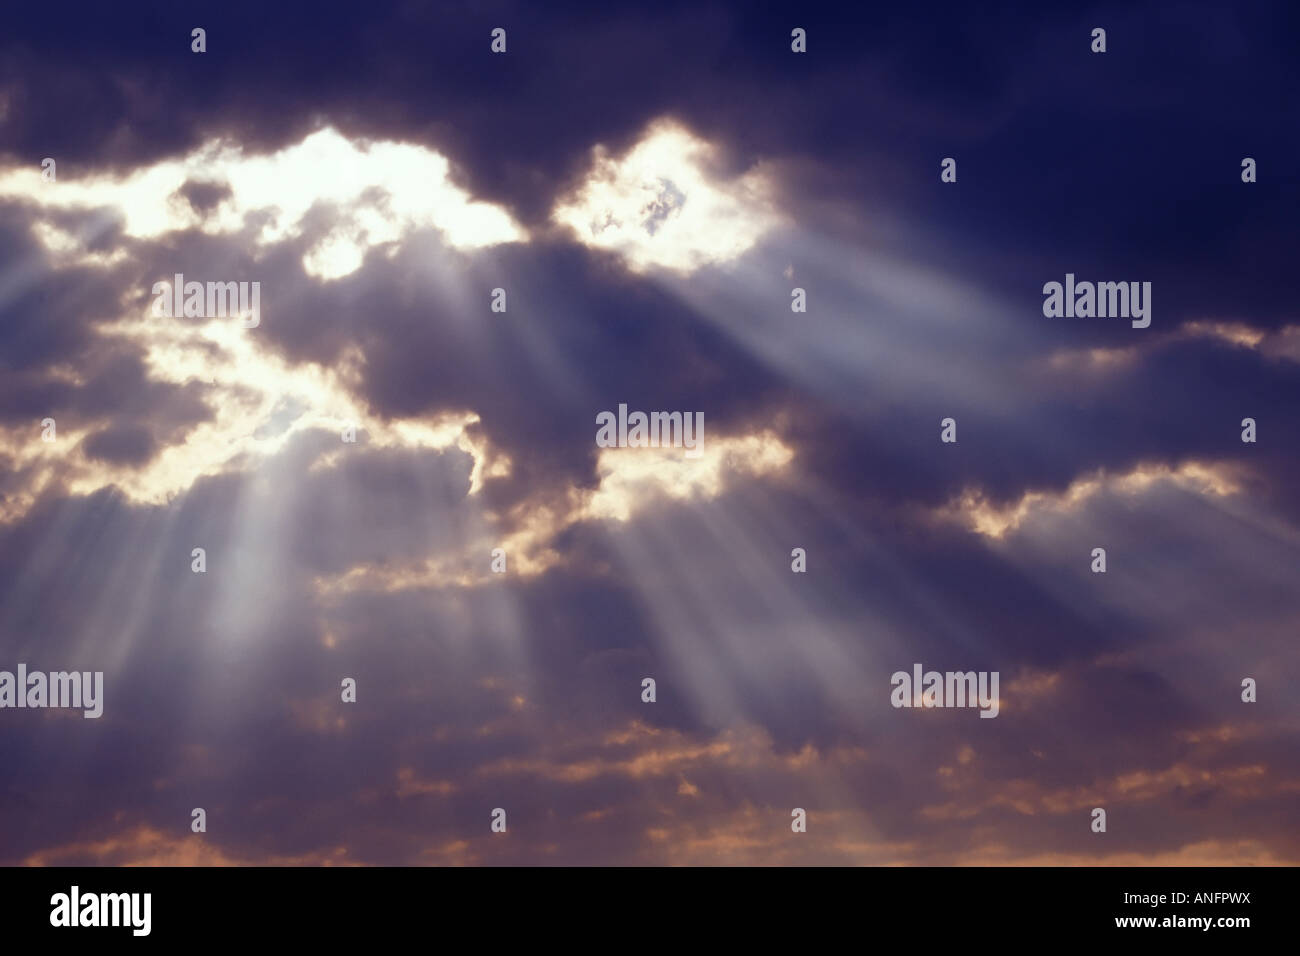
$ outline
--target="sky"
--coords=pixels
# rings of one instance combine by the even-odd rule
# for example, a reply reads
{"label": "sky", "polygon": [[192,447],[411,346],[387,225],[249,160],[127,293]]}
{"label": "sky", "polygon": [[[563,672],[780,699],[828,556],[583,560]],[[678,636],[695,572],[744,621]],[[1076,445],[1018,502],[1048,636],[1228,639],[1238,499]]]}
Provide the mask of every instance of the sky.
{"label": "sky", "polygon": [[[1300,321],[1294,283],[1300,176],[1295,4],[1129,3],[990,9],[985,5],[371,3],[362,4],[154,3],[16,5],[0,38],[0,671],[103,672],[102,717],[71,708],[0,708],[0,865],[1295,865],[1300,859]],[[925,670],[998,674],[996,718],[970,707],[895,707],[893,674]],[[1150,283],[1148,328],[1121,317],[1047,316],[1044,285],[1076,281]],[[620,408],[703,416],[698,455],[680,447],[604,447],[597,416]],[[191,316],[160,308],[177,273],[187,282],[257,283],[256,306]]]}

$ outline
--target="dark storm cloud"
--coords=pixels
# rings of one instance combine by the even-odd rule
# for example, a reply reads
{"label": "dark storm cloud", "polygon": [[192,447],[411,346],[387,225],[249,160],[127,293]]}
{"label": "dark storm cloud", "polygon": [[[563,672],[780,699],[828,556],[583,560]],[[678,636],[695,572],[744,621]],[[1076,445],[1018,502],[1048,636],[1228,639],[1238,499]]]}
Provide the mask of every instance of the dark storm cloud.
{"label": "dark storm cloud", "polygon": [[88,324],[96,319],[110,317],[116,300],[116,283],[97,270],[56,271],[44,250],[29,233],[31,215],[17,204],[6,203],[0,223],[0,332],[0,366],[10,373],[64,361],[84,351],[90,339]]}
{"label": "dark storm cloud", "polygon": [[[955,324],[935,311],[896,316],[894,304],[909,286],[868,299],[829,269],[803,279],[814,291],[813,310],[795,321],[778,318],[786,292],[774,264],[799,251],[797,243],[770,253],[765,289],[739,285],[732,276],[708,280],[706,298],[687,304],[673,287],[608,268],[608,255],[554,243],[515,244],[473,253],[452,251],[432,234],[412,235],[392,259],[374,253],[358,273],[326,282],[305,275],[299,259],[315,235],[274,246],[258,259],[247,254],[244,238],[182,233],[136,247],[136,284],[127,291],[145,311],[149,281],[174,272],[262,276],[268,319],[254,334],[292,360],[336,365],[353,345],[366,356],[359,395],[379,416],[394,417],[472,410],[481,416],[480,431],[519,462],[513,478],[489,481],[489,497],[503,502],[556,482],[590,483],[594,414],[626,400],[631,408],[703,408],[714,434],[776,422],[777,409],[796,415],[787,437],[816,461],[828,483],[846,482],[853,494],[940,504],[971,484],[1002,502],[1031,489],[1060,489],[1098,466],[1121,472],[1144,462],[1178,463],[1191,458],[1248,462],[1280,489],[1292,465],[1284,453],[1297,397],[1293,364],[1207,337],[1150,349],[1148,333],[1111,320],[1050,319],[984,303],[977,307],[983,320]],[[1106,325],[1106,347],[1143,347],[1139,361],[1082,385],[1059,388],[1031,367],[1057,349],[1085,349],[1096,325]],[[817,391],[830,390],[838,412],[789,389],[769,363],[749,353],[744,339],[765,334],[784,359],[818,369]],[[1258,449],[1239,442],[1240,418],[1265,408],[1271,441]],[[935,455],[938,421],[953,414],[966,441]],[[865,311],[868,352],[842,347],[847,325]],[[505,282],[511,310],[497,315],[488,309],[489,291]],[[699,312],[734,315],[727,335]],[[929,359],[923,378],[909,385],[908,364]],[[843,364],[843,378],[826,374],[827,362]],[[139,370],[104,381],[137,382]],[[1183,384],[1201,374],[1206,382],[1191,392]],[[140,407],[176,408],[155,398]],[[978,370],[1002,366],[992,381]]]}
{"label": "dark storm cloud", "polygon": [[130,426],[106,428],[90,435],[83,441],[82,448],[86,455],[93,459],[113,464],[140,465],[149,460],[155,452],[157,445],[151,433],[147,429]]}
{"label": "dark storm cloud", "polygon": [[[1271,831],[1232,811],[1244,799],[1267,820],[1287,819],[1281,798],[1234,792],[1239,767],[1286,768],[1288,739],[1267,732],[1241,749],[1177,743],[1180,734],[1236,720],[1233,709],[1210,700],[1220,672],[1212,657],[1189,668],[1160,653],[1158,669],[1139,657],[1099,666],[1091,660],[1118,643],[1105,612],[1080,615],[1057,600],[1035,610],[1035,590],[1061,574],[1017,572],[976,542],[954,556],[952,540],[923,544],[883,526],[856,529],[875,539],[870,549],[797,512],[799,496],[718,501],[714,506],[658,509],[613,534],[597,531],[574,569],[511,585],[532,651],[525,669],[500,652],[500,590],[357,595],[326,609],[308,593],[308,579],[363,523],[373,530],[350,547],[357,559],[378,541],[421,537],[405,527],[392,486],[375,479],[387,456],[379,453],[294,484],[301,461],[258,493],[252,478],[203,481],[169,509],[135,509],[109,494],[44,507],[6,535],[6,645],[27,659],[111,668],[109,706],[89,741],[79,725],[28,713],[23,734],[4,737],[10,805],[47,791],[40,815],[5,844],[12,857],[144,824],[182,834],[191,805],[208,808],[215,844],[237,859],[298,855],[345,843],[354,861],[419,862],[423,846],[468,839],[482,858],[509,861],[613,862],[647,853],[640,830],[671,825],[730,826],[741,803],[773,808],[818,792],[822,812],[868,806],[883,837],[916,840],[939,855],[978,848],[966,822],[917,812],[955,799],[1001,835],[1010,852],[1101,852],[1060,838],[1055,810],[1029,816],[995,802],[1007,787],[1020,804],[1105,793],[1126,811],[1126,849],[1173,852],[1190,833],[1255,840]],[[916,658],[939,667],[998,666],[1008,683],[1024,663],[1065,673],[1056,691],[1032,706],[1004,682],[1007,711],[987,728],[971,711],[913,723],[885,703],[888,673]],[[1238,634],[1256,627],[1251,609],[1278,608],[1279,595],[1241,590],[1242,556],[1227,554],[1178,592],[1164,585],[1162,635],[1127,634],[1129,653],[1184,642],[1191,626],[1217,626],[1189,596],[1218,609]],[[841,768],[849,803],[812,786],[815,764],[795,773],[781,767],[811,743],[823,755],[840,746],[865,746],[870,763]],[[794,604],[780,594],[789,574],[780,534],[748,513],[757,506],[787,517],[821,570]],[[1123,511],[1082,521],[1109,542],[1116,561],[1165,566],[1145,542],[1172,517],[1159,515],[1125,539]],[[1150,801],[1112,789],[1121,774],[1182,777],[1180,766],[1217,768],[1221,784],[1205,782]],[[727,726],[758,726],[774,743],[727,753],[733,769],[689,754],[714,745]],[[690,688],[721,654],[739,709],[718,711]],[[969,743],[979,757],[960,790],[949,796],[929,783]],[[266,523],[256,573],[235,531],[242,504]],[[506,805],[523,843],[483,844],[487,808]],[[32,559],[54,528],[83,544],[78,562]],[[672,635],[647,625],[653,606],[679,606],[694,628]],[[107,811],[125,810],[114,831],[64,792],[72,778]],[[601,733],[648,720],[663,736],[611,746]],[[834,646],[849,654],[835,664],[855,694],[818,674],[818,659]],[[1191,541],[1224,540],[1224,528],[1188,527],[1169,551],[1187,553]],[[663,692],[652,714],[635,698],[641,675],[656,674]],[[247,602],[262,608],[255,631],[221,623]],[[343,673],[358,678],[361,703],[344,709],[335,696]],[[71,589],[97,614],[88,620],[50,600]],[[188,548],[197,541],[209,546],[208,575],[190,573]],[[636,776],[628,763],[647,749],[665,751]],[[673,569],[675,553],[695,554],[691,581]],[[1217,520],[1194,501],[1170,509],[1187,525],[1189,512]],[[455,519],[424,496],[423,511],[434,523]],[[275,545],[285,530],[315,525],[318,533]],[[660,552],[650,567],[626,560],[648,546]],[[704,794],[698,805],[678,794],[683,777]],[[609,823],[582,823],[582,816],[614,807]],[[110,648],[124,639],[128,657],[110,665]],[[587,570],[611,562],[616,572],[606,581]],[[319,644],[324,627],[340,638],[332,651]],[[86,748],[119,755],[110,761],[87,759]],[[854,860],[852,852],[821,846],[826,856]],[[317,454],[305,439],[288,458]],[[688,658],[672,651],[675,640],[695,647]],[[740,537],[718,535],[726,527],[750,529]]]}
{"label": "dark storm cloud", "polygon": [[[590,5],[458,4],[381,4],[315,10],[309,25],[294,10],[244,3],[179,8],[163,3],[84,8],[64,19],[17,10],[3,58],[11,97],[8,124],[14,155],[69,155],[78,163],[139,163],[180,151],[221,130],[267,148],[295,141],[321,116],[361,135],[415,138],[450,152],[475,193],[508,202],[530,222],[547,213],[554,188],[575,175],[595,141],[626,145],[645,121],[669,112],[731,145],[741,163],[762,156],[809,156],[839,168],[838,199],[854,177],[879,178],[873,199],[906,191],[904,204],[1011,237],[1031,232],[1022,218],[1089,189],[1092,229],[1120,235],[1103,218],[1127,206],[1123,194],[1163,183],[1163,197],[1185,196],[1187,187],[1222,182],[1221,162],[1236,168],[1243,147],[1273,158],[1271,181],[1297,181],[1281,147],[1294,144],[1294,132],[1270,119],[1298,85],[1282,52],[1296,13],[1283,4],[1230,10],[1214,4],[1150,4],[1137,12],[1106,4],[1034,16],[972,8],[943,9],[922,21],[907,12],[831,4],[738,11],[719,4]],[[971,148],[972,179],[991,184],[952,210],[950,195],[931,189],[944,145]],[[1088,32],[1098,24],[1110,25],[1110,50],[1103,58],[1088,53]],[[488,52],[488,32],[496,25],[510,31],[510,53],[496,58]],[[811,53],[799,58],[788,53],[791,25],[809,29]],[[208,53],[189,52],[189,29],[204,23],[209,33]],[[69,113],[83,117],[76,129],[53,119]],[[1110,202],[1100,210],[1091,201],[1110,192]]]}
{"label": "dark storm cloud", "polygon": [[[490,495],[513,499],[559,480],[583,484],[591,482],[596,414],[625,402],[634,408],[708,409],[709,428],[726,431],[759,418],[788,390],[728,339],[701,323],[688,306],[649,281],[629,275],[605,254],[566,244],[539,242],[468,253],[451,249],[430,232],[411,235],[392,258],[372,253],[362,270],[327,283],[305,274],[299,259],[312,237],[278,246],[247,272],[263,276],[267,318],[257,332],[259,339],[292,360],[337,364],[350,346],[360,347],[366,359],[358,394],[373,412],[387,419],[472,410],[482,419],[475,428],[517,461],[512,477],[492,481]],[[491,312],[491,289],[500,286],[508,292],[508,312]],[[160,249],[151,253],[160,274],[173,255]],[[202,243],[201,257],[213,256],[217,243]]]}
{"label": "dark storm cloud", "polygon": [[[978,488],[996,502],[1012,502],[1029,490],[1063,491],[1074,481],[1100,468],[1121,475],[1141,465],[1177,465],[1194,460],[1241,464],[1255,473],[1278,507],[1294,514],[1295,458],[1288,451],[1300,437],[1300,365],[1264,357],[1257,352],[1207,339],[1178,343],[1084,385],[1018,384],[1021,408],[1012,414],[966,402],[961,394],[917,394],[864,415],[809,413],[792,437],[809,458],[806,466],[853,501],[944,503],[966,488]],[[1246,444],[1240,440],[1244,416],[1266,421],[1278,444]],[[939,450],[940,419],[952,415],[958,423],[958,444]],[[985,359],[996,366],[996,354]]]}
{"label": "dark storm cloud", "polygon": [[[195,425],[211,418],[212,412],[205,399],[206,385],[196,382],[179,385],[155,381],[146,369],[141,344],[101,334],[100,326],[120,317],[120,302],[140,293],[130,262],[111,267],[60,265],[34,240],[30,226],[42,216],[29,206],[12,204],[7,207],[0,244],[4,247],[0,284],[0,420],[11,425],[31,424],[30,441],[39,441],[38,423],[53,416],[61,429],[77,431],[116,419],[115,424],[82,446],[95,459],[141,464],[153,455],[155,438],[169,444],[179,440]],[[110,253],[134,248],[120,233],[120,221],[105,210],[49,212],[47,220],[73,237],[82,253]],[[74,380],[59,371],[75,369]]]}
{"label": "dark storm cloud", "polygon": [[[85,805],[50,791],[75,773],[96,793],[97,812],[128,808],[130,815],[169,830],[196,805],[236,818],[222,825],[246,837],[285,827],[289,818],[261,819],[250,808],[261,801],[302,801],[333,777],[351,795],[350,773],[330,773],[348,763],[376,785],[389,783],[396,771],[394,754],[375,751],[369,734],[400,741],[439,721],[474,721],[482,709],[458,689],[462,677],[437,666],[437,647],[424,636],[438,616],[422,616],[419,631],[401,623],[400,601],[357,625],[339,659],[324,653],[310,586],[312,574],[358,561],[401,560],[403,551],[427,554],[441,527],[454,527],[454,497],[403,492],[393,484],[447,466],[451,485],[466,482],[455,456],[410,462],[395,473],[381,453],[315,479],[300,474],[321,448],[307,436],[270,476],[203,480],[170,508],[132,506],[114,492],[44,503],[4,535],[3,635],[7,658],[107,672],[105,717],[85,723],[92,735],[35,711],[21,734],[6,734],[3,746],[9,795],[45,789],[52,799],[26,835],[6,833],[6,855],[18,855],[82,831],[75,817]],[[337,702],[343,673],[354,675],[379,708],[333,759],[318,749],[317,731],[298,720],[295,702]],[[77,542],[81,556],[74,563],[59,558],[43,545],[53,537]],[[190,551],[197,545],[207,549],[208,572],[192,573]],[[240,532],[253,522],[264,543],[254,554]],[[417,692],[436,690],[438,705],[429,711]],[[248,626],[243,607],[257,606],[257,627]],[[85,760],[85,748],[117,757]],[[59,599],[75,591],[76,604]]]}
{"label": "dark storm cloud", "polygon": [[217,183],[189,180],[180,189],[181,194],[196,212],[203,214],[209,212],[223,201],[233,196],[229,183]]}

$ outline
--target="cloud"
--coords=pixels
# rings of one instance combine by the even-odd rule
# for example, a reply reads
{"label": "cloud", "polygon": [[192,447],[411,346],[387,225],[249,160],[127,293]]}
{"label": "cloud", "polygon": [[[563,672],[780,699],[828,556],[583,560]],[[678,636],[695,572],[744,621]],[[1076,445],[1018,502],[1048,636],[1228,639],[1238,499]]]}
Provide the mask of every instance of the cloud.
{"label": "cloud", "polygon": [[[369,249],[400,243],[413,229],[437,228],[453,247],[470,249],[525,239],[525,234],[500,207],[474,200],[450,182],[447,158],[422,146],[388,141],[355,143],[328,126],[272,153],[255,156],[238,145],[213,139],[182,157],[165,160],[121,174],[107,173],[43,184],[39,169],[11,167],[0,171],[0,197],[23,198],[50,209],[105,208],[122,217],[124,235],[135,238],[155,238],[186,229],[197,229],[208,235],[236,234],[250,228],[254,242],[263,246],[298,237],[311,227],[311,211],[327,205],[332,211],[328,227],[315,233],[301,260],[308,274],[332,280],[356,272]],[[64,251],[69,242],[47,229],[38,233],[50,251]]]}
{"label": "cloud", "polygon": [[232,858],[201,835],[186,837],[173,836],[142,824],[123,834],[95,841],[75,842],[51,847],[34,852],[21,861],[23,866],[133,866],[156,867],[199,866],[327,866],[350,865],[346,848],[341,846],[328,851],[292,856]]}
{"label": "cloud", "polygon": [[748,250],[781,220],[774,209],[774,182],[761,168],[724,180],[714,168],[713,147],[679,123],[663,119],[651,125],[640,140],[621,157],[615,158],[600,144],[593,149],[592,166],[581,186],[557,204],[551,218],[572,230],[581,243],[616,252],[634,269],[641,272],[653,266],[689,273],[705,265],[731,262]]}
{"label": "cloud", "polygon": [[156,443],[148,430],[140,427],[125,426],[120,428],[105,429],[87,436],[82,445],[83,451],[89,458],[114,464],[140,465],[147,461],[155,451]]}
{"label": "cloud", "polygon": [[1240,494],[1240,478],[1234,478],[1234,468],[1226,465],[1207,465],[1192,461],[1171,469],[1167,466],[1140,466],[1125,474],[1109,475],[1102,473],[1077,479],[1062,493],[1027,491],[1019,501],[1003,506],[988,502],[977,490],[968,489],[955,501],[944,507],[938,514],[962,522],[978,533],[998,540],[1038,513],[1070,514],[1095,495],[1139,495],[1158,484],[1166,484],[1207,496],[1222,497]]}

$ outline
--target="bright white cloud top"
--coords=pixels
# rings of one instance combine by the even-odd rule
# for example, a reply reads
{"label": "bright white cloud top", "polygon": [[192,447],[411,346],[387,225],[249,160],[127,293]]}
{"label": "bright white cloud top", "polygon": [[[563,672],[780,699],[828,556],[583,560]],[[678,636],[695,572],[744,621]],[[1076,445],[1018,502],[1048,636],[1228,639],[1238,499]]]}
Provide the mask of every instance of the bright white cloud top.
{"label": "bright white cloud top", "polygon": [[[300,237],[307,225],[304,216],[317,204],[331,204],[337,211],[328,229],[306,252],[302,262],[307,273],[329,280],[358,270],[368,249],[399,242],[416,229],[440,229],[449,245],[469,249],[526,239],[526,235],[503,208],[475,200],[449,180],[449,160],[424,146],[386,141],[366,143],[350,140],[332,128],[324,128],[272,154],[248,155],[242,147],[215,139],[185,156],[138,169],[122,177],[104,175],[82,180],[61,177],[56,184],[41,183],[39,167],[0,171],[0,195],[35,199],[45,208],[110,207],[122,214],[125,234],[142,239],[194,228],[209,234],[232,234],[245,228],[246,216],[263,211],[271,213],[255,237],[262,246]],[[188,182],[229,188],[229,194],[203,217],[178,191]],[[57,252],[58,237],[50,236],[46,246]]]}
{"label": "bright white cloud top", "polygon": [[621,158],[615,159],[600,144],[593,149],[593,165],[584,184],[555,206],[553,220],[572,229],[582,244],[618,252],[633,270],[641,273],[654,266],[687,273],[706,265],[729,262],[743,254],[780,221],[773,204],[773,182],[761,166],[725,182],[710,175],[717,149],[677,123],[663,119],[651,125],[642,139]]}

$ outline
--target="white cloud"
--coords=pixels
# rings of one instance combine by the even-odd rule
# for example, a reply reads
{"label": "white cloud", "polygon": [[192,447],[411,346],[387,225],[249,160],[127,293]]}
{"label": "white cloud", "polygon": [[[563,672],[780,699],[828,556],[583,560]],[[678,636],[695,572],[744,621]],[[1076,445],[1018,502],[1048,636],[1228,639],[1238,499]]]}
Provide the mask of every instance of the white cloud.
{"label": "white cloud", "polygon": [[650,127],[643,138],[621,158],[615,159],[599,144],[593,151],[593,166],[585,182],[552,211],[553,221],[571,228],[583,244],[618,252],[636,272],[654,265],[687,273],[707,264],[731,261],[744,253],[780,221],[772,203],[773,183],[761,166],[729,181],[717,181],[708,171],[716,148],[673,121],[659,121]]}
{"label": "white cloud", "polygon": [[1101,471],[1076,479],[1062,492],[1028,491],[1017,501],[1002,506],[990,502],[979,489],[968,488],[937,512],[940,517],[957,521],[977,533],[993,539],[1001,539],[1009,532],[1016,532],[1027,522],[1047,515],[1077,512],[1085,503],[1104,493],[1132,496],[1140,495],[1155,487],[1167,484],[1205,496],[1222,498],[1240,493],[1242,478],[1230,464],[1188,461],[1173,469],[1167,465],[1139,465],[1127,473],[1111,474]]}
{"label": "white cloud", "polygon": [[[370,247],[400,241],[414,229],[437,227],[456,248],[471,248],[526,239],[524,231],[498,206],[473,200],[448,179],[449,163],[443,156],[422,146],[388,141],[364,144],[351,141],[330,127],[314,132],[299,143],[267,155],[247,155],[240,146],[213,140],[186,156],[135,170],[125,177],[99,176],[80,181],[63,177],[55,183],[41,182],[39,166],[0,170],[0,195],[34,199],[43,207],[113,207],[122,215],[128,236],[149,238],[193,227],[214,235],[241,231],[248,215],[265,210],[273,213],[256,237],[264,245],[301,236],[304,216],[318,201],[337,205],[338,215],[328,232],[302,258],[309,274],[332,279],[355,272]],[[230,193],[204,219],[176,192],[190,180],[229,187]]]}

